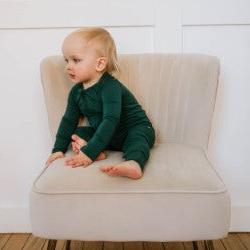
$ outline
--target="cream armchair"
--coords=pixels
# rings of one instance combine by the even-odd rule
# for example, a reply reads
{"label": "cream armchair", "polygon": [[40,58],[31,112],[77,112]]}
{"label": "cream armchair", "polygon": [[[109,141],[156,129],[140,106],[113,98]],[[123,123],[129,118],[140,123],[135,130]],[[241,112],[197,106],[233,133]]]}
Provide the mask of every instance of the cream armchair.
{"label": "cream armchair", "polygon": [[[50,239],[49,247],[54,248],[57,239],[67,240],[67,246],[69,250],[71,240],[94,241],[193,241],[194,248],[198,247],[194,241],[204,240],[207,248],[213,248],[212,240],[227,236],[230,225],[230,196],[223,181],[209,160],[207,152],[212,119],[216,99],[219,71],[219,60],[213,56],[198,54],[133,54],[118,56],[122,71],[118,78],[132,91],[148,114],[156,130],[156,142],[146,165],[143,178],[135,180],[124,177],[111,177],[99,170],[100,165],[123,161],[121,151],[106,151],[108,155],[106,160],[95,162],[86,168],[70,168],[64,166],[65,158],[57,159],[48,168],[44,167],[36,178],[30,191],[30,216],[33,236]],[[52,138],[54,142],[57,129],[66,106],[67,95],[74,83],[69,82],[64,72],[64,62],[62,56],[51,56],[44,59],[41,64],[41,75]],[[86,119],[79,121],[79,125],[88,124]],[[70,146],[65,156],[73,154]]]}

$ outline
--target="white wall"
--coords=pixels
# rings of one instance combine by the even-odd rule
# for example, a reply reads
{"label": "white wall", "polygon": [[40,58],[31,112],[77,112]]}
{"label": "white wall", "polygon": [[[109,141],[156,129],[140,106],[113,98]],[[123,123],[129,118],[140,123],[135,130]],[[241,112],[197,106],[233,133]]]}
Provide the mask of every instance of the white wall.
{"label": "white wall", "polygon": [[232,231],[250,231],[250,160],[249,156],[250,146],[250,101],[249,97],[250,89],[250,13],[250,1],[246,0],[237,1],[233,0],[228,1],[224,0],[217,1],[213,0],[207,1],[203,1],[189,0],[184,2],[183,6],[182,25],[182,52],[194,52],[212,54],[220,58],[221,66],[221,70],[217,101],[215,109],[215,116],[210,143],[210,155],[218,170],[225,182],[231,195],[232,203]]}
{"label": "white wall", "polygon": [[120,53],[165,52],[173,53],[190,52],[204,53],[218,56],[221,61],[221,73],[211,137],[209,146],[211,158],[224,181],[231,195],[232,207],[232,220],[231,231],[250,231],[250,200],[249,196],[250,186],[250,161],[249,157],[250,143],[248,137],[250,133],[250,102],[247,96],[250,91],[248,83],[250,79],[250,2],[241,0],[202,1],[194,0],[185,1],[163,0],[135,0],[119,1],[113,0],[103,1],[99,0],[83,1],[78,0],[44,1],[35,0],[25,1],[20,0],[0,1],[0,80],[0,107],[1,115],[0,134],[1,138],[0,147],[1,151],[0,158],[1,162],[0,175],[0,232],[30,232],[28,208],[28,194],[33,181],[40,171],[51,150],[53,144],[50,140],[46,111],[40,78],[39,65],[42,58],[48,55],[61,53],[61,45],[64,38],[71,31],[79,27],[91,25],[105,26],[113,35]]}

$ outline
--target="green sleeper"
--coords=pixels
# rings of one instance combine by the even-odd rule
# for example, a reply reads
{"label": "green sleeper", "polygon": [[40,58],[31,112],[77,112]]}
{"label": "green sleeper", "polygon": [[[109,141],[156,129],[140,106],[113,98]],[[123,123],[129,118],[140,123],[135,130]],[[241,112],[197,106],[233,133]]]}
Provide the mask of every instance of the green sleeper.
{"label": "green sleeper", "polygon": [[[123,157],[127,160],[134,160],[138,162],[142,169],[149,157],[150,149],[154,144],[155,140],[155,131],[150,121],[145,112],[134,96],[125,85],[106,71],[98,82],[86,89],[82,83],[75,84],[71,89],[69,94],[66,109],[59,126],[56,136],[56,140],[53,148],[52,153],[59,151],[66,152],[71,141],[72,134],[76,134],[85,140],[88,144],[81,148],[81,151],[94,161],[97,157],[104,149],[117,150],[123,151]],[[82,126],[78,127],[78,123],[81,116],[87,117],[90,126]]]}

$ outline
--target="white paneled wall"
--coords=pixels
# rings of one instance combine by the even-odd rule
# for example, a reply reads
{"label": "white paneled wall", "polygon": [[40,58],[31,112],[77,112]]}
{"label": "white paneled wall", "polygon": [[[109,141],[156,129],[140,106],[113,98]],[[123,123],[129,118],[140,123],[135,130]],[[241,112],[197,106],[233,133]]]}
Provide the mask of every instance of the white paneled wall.
{"label": "white paneled wall", "polygon": [[183,4],[182,27],[182,48],[184,53],[195,52],[216,55],[220,60],[221,65],[220,80],[213,124],[209,147],[210,157],[224,180],[228,188],[231,195],[232,205],[232,216],[231,231],[250,231],[250,183],[249,179],[250,173],[250,160],[249,156],[250,146],[250,103],[249,98],[250,86],[250,1],[245,0],[237,1],[232,0],[228,1],[198,1],[192,0]]}
{"label": "white paneled wall", "polygon": [[246,131],[250,132],[250,111],[248,102],[250,90],[250,66],[249,62],[250,58],[250,26],[237,25],[227,26],[219,25],[221,26],[207,26],[203,27],[199,26],[185,27],[183,34],[183,52],[197,52],[217,55],[220,59],[222,67],[220,76],[219,97],[216,113],[216,117],[217,129],[214,133],[213,141],[210,142],[213,144],[214,153],[220,152],[217,156],[218,163],[221,168],[221,164],[226,165],[227,169],[221,169],[226,178],[230,183],[230,176],[234,176],[234,182],[240,184],[237,189],[233,188],[230,190],[234,198],[234,201],[240,204],[244,203],[248,198],[250,191],[249,179],[250,173],[250,169],[248,165],[249,158],[250,140],[246,135]]}
{"label": "white paneled wall", "polygon": [[248,138],[250,133],[250,102],[248,97],[250,77],[250,1],[237,0],[204,1],[192,0],[187,1],[181,0],[131,0],[123,1],[109,0],[105,1],[97,0],[86,1],[74,0],[70,1],[62,0],[47,1],[33,0],[26,1],[18,0],[6,1],[0,0],[0,76],[1,82],[0,86],[1,138],[0,147],[1,151],[0,186],[0,232],[30,232],[28,209],[28,193],[34,179],[40,171],[51,150],[52,145],[49,130],[40,77],[39,66],[41,59],[47,55],[61,54],[61,44],[66,35],[77,28],[84,26],[102,26],[107,28],[112,34],[116,42],[119,53],[145,53],[157,52],[180,53],[185,52],[204,53],[219,56],[221,63],[221,73],[210,143],[210,155],[218,171],[224,180],[231,194],[232,204],[232,222],[231,231],[250,231],[250,200],[249,196],[250,186],[250,161],[249,157],[250,143]]}

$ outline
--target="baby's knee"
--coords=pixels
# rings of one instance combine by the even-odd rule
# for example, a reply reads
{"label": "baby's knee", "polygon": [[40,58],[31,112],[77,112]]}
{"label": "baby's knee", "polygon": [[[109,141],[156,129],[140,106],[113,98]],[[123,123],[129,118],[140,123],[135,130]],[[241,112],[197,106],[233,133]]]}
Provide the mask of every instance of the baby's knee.
{"label": "baby's knee", "polygon": [[130,144],[124,144],[123,147],[123,151],[126,152],[139,152],[137,151],[147,153],[150,151],[150,146],[147,142],[143,141],[143,142],[138,141]]}

